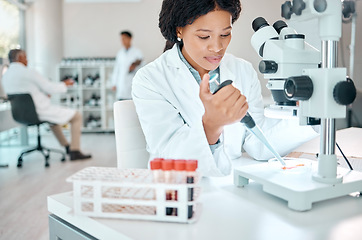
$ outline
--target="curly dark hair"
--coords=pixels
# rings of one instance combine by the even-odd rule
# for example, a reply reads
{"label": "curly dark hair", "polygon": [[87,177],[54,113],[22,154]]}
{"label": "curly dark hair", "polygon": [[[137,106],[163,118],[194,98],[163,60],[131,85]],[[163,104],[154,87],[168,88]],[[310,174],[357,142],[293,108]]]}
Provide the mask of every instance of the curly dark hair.
{"label": "curly dark hair", "polygon": [[174,0],[164,0],[162,6],[159,16],[159,27],[162,34],[166,40],[172,43],[177,43],[177,38],[176,27],[183,27],[194,22],[197,18],[208,13],[208,12],[212,11],[217,7],[230,13],[232,17],[232,24],[239,18],[241,10],[241,5],[240,0]]}

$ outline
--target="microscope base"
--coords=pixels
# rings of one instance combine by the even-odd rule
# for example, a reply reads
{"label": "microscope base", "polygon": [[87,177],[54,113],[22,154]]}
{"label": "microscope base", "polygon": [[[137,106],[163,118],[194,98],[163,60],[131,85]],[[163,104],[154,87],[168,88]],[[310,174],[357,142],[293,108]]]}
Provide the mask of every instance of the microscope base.
{"label": "microscope base", "polygon": [[295,172],[284,170],[280,166],[277,168],[271,167],[270,163],[258,164],[241,167],[234,170],[234,185],[241,187],[245,186],[249,183],[249,179],[261,184],[262,184],[264,191],[268,193],[288,201],[288,207],[297,211],[304,211],[312,209],[312,203],[339,197],[347,195],[356,192],[362,192],[362,172],[349,170],[349,169],[338,167],[337,170],[338,177],[343,176],[343,180],[341,183],[331,184],[322,183],[312,180],[313,173],[317,171],[318,162],[304,159],[298,159],[304,162],[306,166],[310,166],[305,171]]}

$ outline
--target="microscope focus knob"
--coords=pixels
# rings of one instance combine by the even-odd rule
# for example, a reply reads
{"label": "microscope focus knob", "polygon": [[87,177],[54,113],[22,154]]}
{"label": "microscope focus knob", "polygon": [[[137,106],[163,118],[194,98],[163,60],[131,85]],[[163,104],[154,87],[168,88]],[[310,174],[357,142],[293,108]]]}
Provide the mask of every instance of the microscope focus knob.
{"label": "microscope focus knob", "polygon": [[296,77],[291,77],[286,80],[284,84],[284,89],[285,97],[289,100],[297,101],[300,100],[307,100],[312,96],[313,92],[313,83],[310,77],[306,76],[294,76]]}
{"label": "microscope focus knob", "polygon": [[293,14],[292,5],[290,1],[286,1],[283,5],[282,3],[281,10],[281,16],[285,18],[286,19],[290,19],[292,14]]}
{"label": "microscope focus knob", "polygon": [[264,74],[267,74],[276,73],[278,69],[278,65],[275,61],[267,60],[261,60],[259,64],[259,71]]}
{"label": "microscope focus knob", "polygon": [[353,1],[343,1],[342,6],[342,13],[344,18],[350,18],[355,12],[356,11],[355,6],[355,2]]}
{"label": "microscope focus knob", "polygon": [[302,12],[306,7],[306,5],[304,1],[302,0],[293,0],[293,5],[292,9],[295,14],[299,16],[303,13]]}
{"label": "microscope focus knob", "polygon": [[334,88],[333,92],[333,96],[336,102],[341,105],[347,105],[352,104],[356,97],[356,90],[355,86],[353,82],[350,78],[347,78],[347,81],[344,81],[338,82]]}
{"label": "microscope focus knob", "polygon": [[[324,12],[327,8],[327,0],[314,0],[313,6],[314,4],[314,9],[319,13],[320,13]],[[343,1],[343,5],[344,7],[344,3]],[[343,9],[342,12],[343,14]]]}

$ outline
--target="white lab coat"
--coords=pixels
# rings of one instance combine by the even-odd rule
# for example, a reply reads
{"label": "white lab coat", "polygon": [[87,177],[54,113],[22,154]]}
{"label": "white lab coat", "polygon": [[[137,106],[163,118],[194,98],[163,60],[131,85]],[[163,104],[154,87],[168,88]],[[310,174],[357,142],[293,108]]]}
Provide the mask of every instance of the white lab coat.
{"label": "white lab coat", "polygon": [[3,67],[0,63],[0,98],[2,97],[6,97],[6,95],[3,89],[2,81],[2,77]]}
{"label": "white lab coat", "polygon": [[39,119],[43,121],[47,121],[56,124],[64,124],[70,121],[71,118],[75,115],[76,110],[52,104],[48,94],[50,95],[58,93],[65,93],[67,89],[65,84],[52,82],[45,78],[38,72],[25,66],[21,63],[15,62],[10,64],[8,69],[3,76],[3,86],[6,94],[28,93],[32,96]]}
{"label": "white lab coat", "polygon": [[116,95],[117,99],[132,99],[131,91],[132,87],[132,81],[134,76],[137,71],[143,64],[142,62],[133,72],[129,72],[129,68],[131,64],[138,60],[142,60],[143,58],[142,52],[136,48],[131,46],[127,51],[124,47],[117,53],[116,60],[112,76],[112,85],[116,87]]}
{"label": "white lab coat", "polygon": [[[221,142],[220,146],[212,153],[206,138],[202,123],[202,117],[204,113],[204,107],[199,97],[199,86],[187,67],[180,59],[175,45],[171,50],[167,51],[157,59],[138,71],[133,81],[133,98],[143,131],[145,135],[151,159],[155,157],[160,157],[178,159],[197,159],[199,163],[199,169],[205,176],[221,176],[230,174],[232,166],[231,160],[240,157],[244,149],[252,157],[259,160],[266,160],[273,157],[269,150],[254,136],[249,133],[242,123],[237,123],[226,126],[220,138]],[[256,73],[251,64],[230,54],[226,54],[220,64],[220,77],[221,82],[229,79],[233,80],[233,84],[246,96],[249,107],[248,111],[255,121],[263,130],[270,142],[281,155],[285,155],[302,143],[318,135],[310,126],[300,127],[297,120],[282,120],[266,119],[263,114],[263,104],[259,80]]]}

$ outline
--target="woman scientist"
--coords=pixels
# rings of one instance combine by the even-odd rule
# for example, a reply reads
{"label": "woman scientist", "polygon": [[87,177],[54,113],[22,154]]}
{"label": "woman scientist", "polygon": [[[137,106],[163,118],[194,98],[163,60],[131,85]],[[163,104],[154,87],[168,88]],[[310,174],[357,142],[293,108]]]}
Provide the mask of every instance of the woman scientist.
{"label": "woman scientist", "polygon": [[[175,43],[172,49],[166,51],[157,59],[138,71],[133,81],[133,98],[143,131],[145,135],[151,158],[158,157],[180,159],[199,159],[199,170],[206,176],[221,176],[230,174],[232,166],[231,159],[239,158],[244,150],[255,159],[270,159],[272,155],[257,138],[250,134],[240,121],[248,111],[280,154],[285,155],[302,143],[316,136],[316,132],[310,127],[300,127],[297,120],[282,120],[266,119],[263,115],[263,104],[259,80],[256,73],[251,64],[244,60],[225,53],[231,40],[232,26],[239,16],[241,11],[241,0],[164,0],[159,17],[159,25],[161,32],[168,42]],[[211,91],[215,87],[209,84],[209,78],[217,73],[219,83],[229,79],[233,81],[233,85],[228,85],[213,95]]]}

